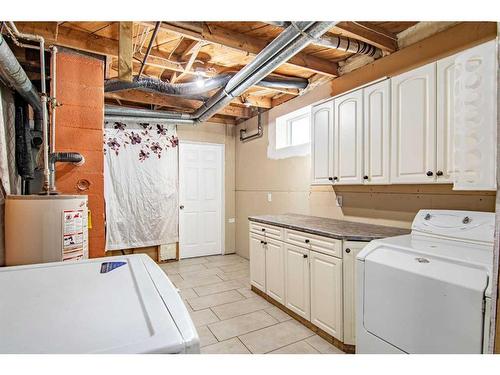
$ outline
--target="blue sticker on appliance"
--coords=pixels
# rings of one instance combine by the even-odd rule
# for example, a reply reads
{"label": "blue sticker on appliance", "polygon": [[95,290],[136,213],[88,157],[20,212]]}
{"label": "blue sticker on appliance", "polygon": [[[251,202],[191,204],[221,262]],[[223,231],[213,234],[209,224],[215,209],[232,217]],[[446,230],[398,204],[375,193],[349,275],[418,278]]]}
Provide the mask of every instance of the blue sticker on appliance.
{"label": "blue sticker on appliance", "polygon": [[118,261],[116,262],[104,262],[101,264],[101,268],[100,273],[107,273],[113,270],[126,264],[126,262]]}

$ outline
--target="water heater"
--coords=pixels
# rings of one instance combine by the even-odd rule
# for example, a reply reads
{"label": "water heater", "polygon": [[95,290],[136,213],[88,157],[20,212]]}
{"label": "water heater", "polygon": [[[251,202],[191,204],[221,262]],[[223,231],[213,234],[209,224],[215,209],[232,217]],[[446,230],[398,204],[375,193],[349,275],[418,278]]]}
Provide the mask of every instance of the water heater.
{"label": "water heater", "polygon": [[63,261],[72,261],[88,258],[88,210],[87,205],[88,197],[84,195],[9,195],[5,202],[5,262],[7,266]]}

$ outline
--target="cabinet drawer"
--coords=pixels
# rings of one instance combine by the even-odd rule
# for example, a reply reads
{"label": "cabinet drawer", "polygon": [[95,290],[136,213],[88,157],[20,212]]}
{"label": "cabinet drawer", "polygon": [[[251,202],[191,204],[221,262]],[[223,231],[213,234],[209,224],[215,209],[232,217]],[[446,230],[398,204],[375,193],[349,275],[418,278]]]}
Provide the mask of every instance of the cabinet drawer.
{"label": "cabinet drawer", "polygon": [[267,238],[271,238],[281,240],[283,240],[283,228],[255,222],[250,222],[250,232],[262,234],[266,236]]}
{"label": "cabinet drawer", "polygon": [[284,240],[289,243],[295,245],[315,251],[340,258],[342,257],[342,240],[339,240],[331,238],[316,235],[289,229],[285,229],[284,234]]}

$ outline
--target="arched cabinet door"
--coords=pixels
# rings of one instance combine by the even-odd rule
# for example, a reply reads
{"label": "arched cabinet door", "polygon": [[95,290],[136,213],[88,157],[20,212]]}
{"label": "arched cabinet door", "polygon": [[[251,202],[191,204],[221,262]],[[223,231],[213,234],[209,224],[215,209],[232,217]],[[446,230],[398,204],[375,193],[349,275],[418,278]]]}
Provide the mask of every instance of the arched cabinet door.
{"label": "arched cabinet door", "polygon": [[361,184],[363,180],[363,91],[361,89],[336,98],[334,102],[334,158],[333,171],[335,184]]}
{"label": "arched cabinet door", "polygon": [[391,78],[392,113],[391,140],[391,183],[434,183],[436,175],[436,64],[432,63],[413,70]]}
{"label": "arched cabinet door", "polygon": [[311,163],[311,183],[316,185],[332,183],[333,177],[333,100],[331,100],[313,107],[311,116],[312,136]]}

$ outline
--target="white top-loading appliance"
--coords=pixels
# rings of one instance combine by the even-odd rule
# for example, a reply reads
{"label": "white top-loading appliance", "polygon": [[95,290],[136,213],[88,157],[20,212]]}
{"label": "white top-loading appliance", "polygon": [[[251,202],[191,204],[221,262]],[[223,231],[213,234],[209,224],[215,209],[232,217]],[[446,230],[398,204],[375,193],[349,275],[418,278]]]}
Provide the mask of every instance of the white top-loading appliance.
{"label": "white top-loading appliance", "polygon": [[356,353],[482,353],[486,351],[489,334],[489,317],[492,289],[491,280],[493,261],[494,214],[483,212],[439,210],[421,210],[414,219],[411,234],[372,241],[357,255],[356,294]]}
{"label": "white top-loading appliance", "polygon": [[188,312],[176,289],[158,265],[144,254],[83,260],[79,262],[61,262],[0,268],[0,353],[199,353],[199,338]]}

